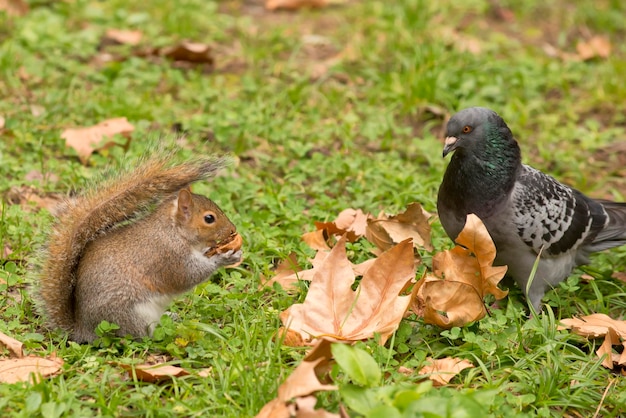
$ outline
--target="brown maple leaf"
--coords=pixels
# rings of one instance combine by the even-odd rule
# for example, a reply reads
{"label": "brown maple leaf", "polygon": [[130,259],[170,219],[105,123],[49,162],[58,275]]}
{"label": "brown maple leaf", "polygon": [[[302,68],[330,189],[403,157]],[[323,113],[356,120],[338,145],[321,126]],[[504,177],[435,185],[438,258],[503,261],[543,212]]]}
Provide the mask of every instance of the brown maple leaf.
{"label": "brown maple leaf", "polygon": [[424,248],[429,251],[433,250],[431,242],[431,228],[428,222],[432,215],[423,209],[419,203],[411,203],[404,212],[393,216],[389,216],[383,213],[377,219],[367,219],[367,228],[365,234],[367,239],[383,251],[387,250],[398,243],[408,238],[412,238],[415,248]]}
{"label": "brown maple leaf", "polygon": [[381,345],[394,332],[407,309],[410,296],[398,296],[415,274],[413,258],[413,247],[410,240],[404,241],[381,255],[365,271],[357,289],[351,290],[355,280],[353,265],[347,258],[345,246],[346,238],[342,237],[337,244],[320,263],[315,272],[304,303],[293,305],[281,314],[281,320],[286,327],[301,333],[304,339],[308,341],[315,337],[327,336],[339,340],[355,341],[371,338],[378,332],[381,336]]}
{"label": "brown maple leaf", "polygon": [[497,299],[503,298],[509,293],[496,287],[507,271],[507,266],[496,267],[492,265],[496,255],[496,249],[483,223],[474,215],[468,215],[465,227],[456,240],[457,244],[453,249],[436,254],[433,258],[433,274],[427,274],[417,283],[413,290],[412,309],[417,315],[424,317],[425,322],[437,325],[443,328],[450,328],[454,326],[461,326],[480,319],[487,315],[483,299],[486,295],[491,294]]}
{"label": "brown maple leaf", "polygon": [[92,153],[98,150],[106,149],[116,145],[113,141],[102,144],[103,139],[112,137],[113,135],[120,134],[127,138],[127,145],[130,133],[134,130],[134,126],[128,122],[126,117],[110,119],[101,122],[96,125],[88,127],[66,129],[62,132],[61,137],[66,140],[66,145],[76,150],[79,158],[83,164],[87,163]]}
{"label": "brown maple leaf", "polygon": [[315,222],[315,225],[318,231],[325,230],[328,235],[342,235],[347,234],[347,241],[354,242],[365,235],[368,222],[368,220],[372,215],[366,214],[359,209],[348,208],[339,213],[339,214],[335,220],[331,222]]}
{"label": "brown maple leaf", "polygon": [[330,346],[331,342],[322,338],[318,343],[304,359],[278,388],[278,394],[276,398],[264,406],[256,416],[258,418],[273,418],[294,416],[292,402],[297,402],[299,399],[306,398],[315,393],[321,391],[326,391],[337,390],[336,386],[323,383],[320,379],[321,375],[319,370],[327,370],[327,367],[332,357],[330,353]]}
{"label": "brown maple leaf", "polygon": [[[615,320],[604,314],[593,314],[575,318],[562,319],[560,329],[571,329],[573,333],[580,335],[587,338],[598,338],[605,337],[604,342],[596,352],[599,358],[605,356],[602,363],[607,369],[612,369],[616,366],[626,366],[626,321]],[[623,345],[623,349],[620,355],[612,350],[613,345]]]}

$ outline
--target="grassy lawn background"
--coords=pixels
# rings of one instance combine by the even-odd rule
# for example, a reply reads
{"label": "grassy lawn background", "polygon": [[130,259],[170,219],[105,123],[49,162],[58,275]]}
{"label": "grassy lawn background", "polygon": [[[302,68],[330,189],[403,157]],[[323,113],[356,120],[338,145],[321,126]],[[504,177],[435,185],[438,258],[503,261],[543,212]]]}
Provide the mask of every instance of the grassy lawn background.
{"label": "grassy lawn background", "polygon": [[[0,192],[28,184],[41,191],[66,192],[84,187],[109,165],[123,164],[127,156],[140,156],[149,144],[183,136],[181,155],[232,153],[237,163],[213,181],[194,188],[215,200],[237,225],[245,241],[245,262],[177,300],[171,308],[181,321],[164,318],[152,341],[103,340],[99,347],[67,343],[60,334],[43,329],[27,286],[29,269],[52,218],[48,212],[11,204],[6,192],[1,208],[0,245],[13,251],[1,265],[0,330],[25,342],[30,352],[42,355],[55,352],[67,362],[61,375],[33,386],[0,385],[0,406],[3,416],[252,416],[276,395],[276,389],[302,357],[305,350],[280,346],[274,339],[280,312],[306,295],[293,297],[276,290],[258,291],[260,276],[269,276],[274,265],[294,250],[304,267],[312,255],[299,236],[348,207],[395,213],[416,200],[434,213],[436,192],[447,162],[440,157],[446,117],[462,108],[479,104],[500,112],[520,142],[525,161],[597,198],[626,199],[626,82],[625,3],[618,1],[505,1],[352,1],[332,7],[293,13],[267,11],[255,1],[151,0],[143,2],[78,0],[54,2],[32,1],[30,12],[20,18],[0,13],[0,114],[6,122],[0,132]],[[479,323],[445,332],[409,317],[385,348],[372,341],[359,344],[377,358],[385,375],[381,387],[418,383],[420,376],[398,374],[399,365],[419,370],[426,357],[465,357],[478,366],[453,379],[451,388],[427,390],[422,396],[433,403],[449,402],[458,417],[480,404],[486,416],[593,416],[620,416],[626,403],[625,377],[602,368],[594,353],[599,344],[556,330],[557,319],[599,311],[621,319],[626,309],[625,285],[610,276],[624,268],[625,248],[596,256],[587,271],[596,280],[586,283],[578,270],[546,299],[554,313],[527,321],[521,292],[513,286],[508,301]],[[109,118],[124,116],[136,127],[128,153],[119,146],[92,157],[85,167],[59,136],[64,128],[92,125]],[[208,379],[192,376],[157,385],[130,379],[117,363],[138,363],[157,358],[192,368],[213,367]],[[213,46],[215,67],[188,67],[144,53],[185,39]],[[613,46],[608,58],[576,60],[576,45],[598,35],[608,38]],[[141,46],[101,46],[102,35],[109,28],[136,29],[145,34]],[[432,240],[437,251],[452,246],[436,221]],[[320,405],[335,412],[342,397],[336,392],[320,396]],[[368,249],[357,243],[348,249],[354,261],[368,258]]]}

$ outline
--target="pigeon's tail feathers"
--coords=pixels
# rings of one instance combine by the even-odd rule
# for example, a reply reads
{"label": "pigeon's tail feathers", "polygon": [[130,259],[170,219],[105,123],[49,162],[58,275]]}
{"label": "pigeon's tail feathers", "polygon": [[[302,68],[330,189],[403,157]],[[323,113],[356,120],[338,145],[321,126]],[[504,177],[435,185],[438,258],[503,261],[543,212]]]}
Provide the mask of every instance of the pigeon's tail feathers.
{"label": "pigeon's tail feathers", "polygon": [[594,239],[591,245],[592,251],[601,251],[610,248],[626,244],[626,203],[601,200],[599,202],[604,208],[608,217],[604,226]]}

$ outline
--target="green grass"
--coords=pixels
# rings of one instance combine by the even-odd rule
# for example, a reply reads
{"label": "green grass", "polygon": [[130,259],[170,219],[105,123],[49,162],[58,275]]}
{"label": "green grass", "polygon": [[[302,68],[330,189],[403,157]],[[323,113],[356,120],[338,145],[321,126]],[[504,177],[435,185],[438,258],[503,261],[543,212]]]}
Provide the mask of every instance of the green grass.
{"label": "green grass", "polygon": [[[149,143],[185,131],[184,154],[232,152],[238,162],[212,182],[195,188],[219,203],[245,237],[245,262],[177,300],[171,309],[182,319],[164,318],[153,339],[140,342],[113,340],[94,347],[67,343],[61,334],[43,329],[27,285],[30,267],[52,216],[2,201],[0,250],[8,244],[14,253],[0,266],[0,276],[9,282],[0,286],[0,330],[25,342],[28,352],[40,355],[55,352],[66,361],[62,375],[35,385],[0,385],[0,409],[5,416],[253,416],[276,395],[276,389],[303,357],[303,350],[280,346],[274,339],[281,311],[305,296],[258,289],[260,277],[294,250],[303,266],[312,254],[298,238],[318,220],[329,220],[346,207],[395,213],[414,200],[434,212],[436,192],[447,162],[441,158],[443,115],[429,111],[434,107],[448,114],[473,104],[491,107],[503,116],[522,145],[525,161],[596,197],[626,199],[623,163],[610,149],[626,137],[626,31],[622,23],[626,7],[619,1],[582,2],[576,7],[563,0],[498,3],[514,13],[514,22],[498,20],[492,1],[365,1],[294,13],[266,13],[259,2],[190,0],[177,2],[151,0],[144,2],[79,0],[71,2],[31,2],[31,12],[21,18],[0,14],[0,114],[6,121],[0,136],[0,192],[28,183],[43,191],[65,192],[85,186],[110,164],[119,164],[125,157],[121,147],[93,157],[85,168],[59,136],[64,127],[91,125],[108,118],[125,116],[136,128],[128,155],[139,156]],[[546,299],[554,313],[527,320],[519,290],[513,286],[508,301],[478,323],[444,332],[410,317],[384,348],[371,341],[359,345],[375,357],[385,377],[367,394],[390,392],[417,385],[421,377],[397,373],[398,366],[420,369],[426,357],[464,357],[477,365],[452,380],[453,388],[422,388],[425,403],[455,405],[453,417],[481,406],[483,416],[593,416],[600,403],[599,416],[620,416],[626,403],[625,379],[604,369],[594,354],[600,343],[555,330],[559,318],[599,311],[621,319],[626,311],[626,288],[609,276],[624,267],[625,248],[595,256],[589,271],[597,280],[583,284],[579,270]],[[146,47],[164,47],[185,38],[214,45],[216,68],[211,72],[181,68],[163,59],[139,57],[130,46],[104,47],[118,59],[97,64],[101,36],[108,27],[142,30]],[[156,385],[130,379],[117,363],[138,363],[163,354],[182,367],[213,369],[210,378],[190,376]],[[595,34],[610,38],[613,48],[610,58],[585,62],[561,60],[544,53],[544,44],[574,54],[577,41]],[[344,57],[319,78],[310,77],[316,64],[342,51]],[[460,39],[476,39],[481,47],[478,54],[463,51],[445,29],[454,30]],[[452,245],[437,222],[432,237],[437,251]],[[335,412],[343,397],[338,393],[320,395],[320,404]],[[349,251],[356,260],[369,256],[358,243]],[[44,181],[25,179],[33,169],[46,174]]]}

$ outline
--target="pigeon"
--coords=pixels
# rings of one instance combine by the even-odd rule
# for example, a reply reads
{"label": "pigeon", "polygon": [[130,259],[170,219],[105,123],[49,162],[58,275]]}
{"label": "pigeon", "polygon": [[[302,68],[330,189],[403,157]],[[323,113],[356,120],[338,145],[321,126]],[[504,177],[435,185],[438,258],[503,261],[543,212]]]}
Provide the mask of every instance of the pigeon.
{"label": "pigeon", "polygon": [[[545,293],[569,276],[574,267],[588,263],[591,253],[626,244],[626,203],[593,199],[532,167],[522,164],[520,148],[507,124],[494,110],[481,107],[473,107],[459,111],[448,121],[443,156],[453,153],[438,192],[437,209],[442,226],[449,237],[454,240],[464,227],[467,215],[473,213],[481,219],[493,239],[497,254],[493,265],[508,265],[508,273],[518,284],[536,312],[540,312],[541,301]],[[533,280],[528,284],[536,261],[537,267]]]}

